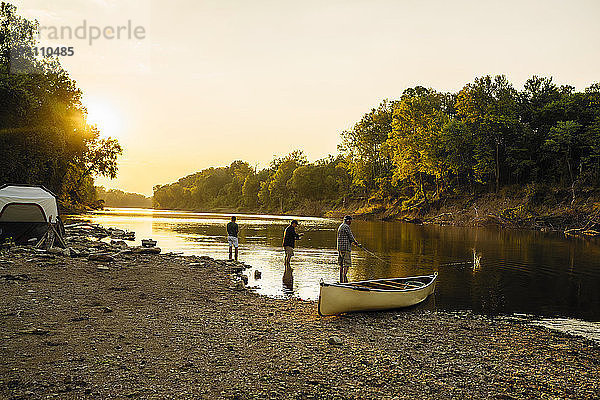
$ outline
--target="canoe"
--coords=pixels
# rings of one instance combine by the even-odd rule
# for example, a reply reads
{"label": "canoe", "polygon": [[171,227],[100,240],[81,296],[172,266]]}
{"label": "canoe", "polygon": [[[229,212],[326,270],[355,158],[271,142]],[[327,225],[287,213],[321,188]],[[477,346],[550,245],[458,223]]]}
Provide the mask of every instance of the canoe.
{"label": "canoe", "polygon": [[331,315],[349,312],[392,309],[413,306],[423,301],[434,292],[437,275],[436,271],[433,275],[411,277],[370,280],[344,283],[321,283],[318,305],[318,312],[320,316]]}

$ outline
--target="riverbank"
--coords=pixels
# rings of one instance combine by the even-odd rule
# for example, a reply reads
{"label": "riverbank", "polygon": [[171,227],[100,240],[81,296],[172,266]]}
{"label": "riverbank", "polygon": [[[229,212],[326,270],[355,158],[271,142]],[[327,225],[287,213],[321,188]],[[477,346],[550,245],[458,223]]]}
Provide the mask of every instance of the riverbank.
{"label": "riverbank", "polygon": [[185,257],[172,254],[147,254],[140,250],[77,239],[77,253],[41,252],[16,247],[0,252],[1,277],[0,284],[5,299],[0,306],[2,330],[0,397],[12,399],[63,398],[129,398],[152,399],[219,398],[242,399],[252,398],[329,399],[372,398],[591,398],[600,396],[600,347],[593,342],[510,321],[486,319],[468,314],[455,315],[418,309],[318,318],[315,303],[293,299],[273,299],[255,294],[242,285],[238,275],[245,265],[202,257]]}
{"label": "riverbank", "polygon": [[478,226],[496,226],[504,228],[530,229],[548,231],[564,231],[570,234],[587,237],[600,236],[600,192],[596,190],[579,191],[575,202],[571,205],[571,192],[565,189],[514,187],[505,187],[498,193],[489,193],[477,195],[464,194],[447,195],[440,199],[420,202],[413,204],[404,199],[390,201],[373,199],[353,202],[347,206],[328,211],[325,215],[331,217],[338,217],[344,214],[353,214],[361,218],[403,221],[412,223],[463,226],[471,227]]}
{"label": "riverbank", "polygon": [[[541,186],[533,187],[514,186],[504,188],[498,193],[471,194],[467,193],[447,194],[440,198],[426,201],[412,202],[408,198],[390,199],[350,199],[337,206],[325,201],[304,201],[294,208],[278,215],[322,217],[339,219],[348,214],[360,219],[373,220],[402,221],[407,223],[446,225],[469,227],[494,226],[502,228],[509,228],[564,232],[569,235],[589,238],[600,237],[600,191],[595,189],[581,190],[577,193],[576,200],[571,204],[572,194],[570,190]],[[208,210],[191,209],[187,211],[230,213],[264,213],[268,211],[255,209],[222,207]]]}

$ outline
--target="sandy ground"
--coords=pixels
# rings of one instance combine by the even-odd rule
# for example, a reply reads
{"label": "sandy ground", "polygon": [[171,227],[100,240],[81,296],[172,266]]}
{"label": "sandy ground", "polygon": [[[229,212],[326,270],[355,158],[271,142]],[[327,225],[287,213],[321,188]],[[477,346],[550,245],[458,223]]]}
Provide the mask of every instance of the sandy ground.
{"label": "sandy ground", "polygon": [[[459,316],[417,309],[320,318],[315,303],[295,299],[279,300],[267,298],[244,289],[235,291],[235,272],[241,266],[207,258],[131,253],[116,254],[113,261],[99,262],[14,248],[0,252],[1,328],[0,365],[0,398],[13,399],[125,399],[215,399],[356,399],[471,398],[522,399],[600,398],[600,348],[592,342],[511,321],[491,320],[467,314]],[[343,344],[330,344],[332,335],[341,338]]]}

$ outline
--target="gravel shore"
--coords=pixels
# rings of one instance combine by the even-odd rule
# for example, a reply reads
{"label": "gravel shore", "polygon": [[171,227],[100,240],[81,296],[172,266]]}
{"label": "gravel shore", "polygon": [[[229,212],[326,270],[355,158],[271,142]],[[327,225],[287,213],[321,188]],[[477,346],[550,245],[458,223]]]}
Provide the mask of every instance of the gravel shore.
{"label": "gravel shore", "polygon": [[296,299],[270,299],[243,288],[237,279],[244,265],[202,257],[191,257],[123,251],[103,261],[92,261],[87,257],[71,257],[15,247],[0,252],[0,289],[4,295],[0,308],[2,339],[0,354],[0,398],[15,399],[57,398],[62,399],[205,399],[358,399],[471,398],[524,399],[600,398],[600,347],[590,341],[515,322],[415,309],[320,318],[315,303]]}

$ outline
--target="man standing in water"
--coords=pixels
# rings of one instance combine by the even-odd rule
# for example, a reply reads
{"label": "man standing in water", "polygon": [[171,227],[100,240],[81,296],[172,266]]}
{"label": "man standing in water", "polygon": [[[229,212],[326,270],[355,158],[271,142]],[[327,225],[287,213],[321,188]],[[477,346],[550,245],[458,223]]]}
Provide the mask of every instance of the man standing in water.
{"label": "man standing in water", "polygon": [[352,244],[359,246],[361,245],[356,241],[350,228],[352,220],[352,216],[345,216],[343,222],[338,228],[337,237],[338,263],[340,267],[340,283],[344,283],[348,282],[347,274],[348,270],[351,266],[351,248]]}
{"label": "man standing in water", "polygon": [[238,259],[238,248],[239,244],[238,239],[239,225],[235,222],[237,217],[233,216],[231,218],[231,222],[228,223],[226,228],[227,232],[227,236],[229,247],[229,260],[232,260],[232,247],[235,247],[235,261],[239,260]]}
{"label": "man standing in water", "polygon": [[284,282],[288,281],[289,282],[293,281],[291,264],[291,259],[294,254],[295,241],[301,239],[302,234],[297,234],[295,229],[298,225],[298,220],[292,220],[289,226],[285,229],[284,234],[283,245],[285,252],[285,256],[284,263],[285,269],[283,278]]}

